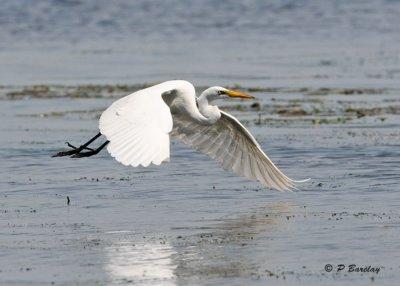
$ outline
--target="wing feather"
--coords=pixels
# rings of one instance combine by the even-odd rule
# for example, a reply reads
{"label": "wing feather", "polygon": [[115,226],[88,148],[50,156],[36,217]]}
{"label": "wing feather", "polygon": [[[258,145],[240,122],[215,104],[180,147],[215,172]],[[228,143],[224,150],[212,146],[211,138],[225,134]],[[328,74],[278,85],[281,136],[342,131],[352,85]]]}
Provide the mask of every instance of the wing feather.
{"label": "wing feather", "polygon": [[266,187],[274,188],[280,191],[288,191],[296,188],[295,182],[301,182],[292,180],[282,173],[274,164],[262,150],[259,144],[250,133],[236,118],[229,114],[221,111],[221,117],[214,125],[208,126],[198,124],[193,122],[187,117],[178,115],[174,115],[174,127],[172,135],[186,144],[218,161],[225,170],[232,170],[238,175],[246,177],[253,180],[257,180]]}
{"label": "wing feather", "polygon": [[100,118],[99,125],[100,131],[110,142],[107,147],[108,152],[119,162],[125,165],[139,166],[137,165],[147,166],[151,163],[158,165],[169,159],[170,153],[170,146],[169,133],[171,132],[173,123],[170,109],[161,96],[168,90],[163,89],[158,85],[131,94],[116,101],[106,110],[102,114]]}

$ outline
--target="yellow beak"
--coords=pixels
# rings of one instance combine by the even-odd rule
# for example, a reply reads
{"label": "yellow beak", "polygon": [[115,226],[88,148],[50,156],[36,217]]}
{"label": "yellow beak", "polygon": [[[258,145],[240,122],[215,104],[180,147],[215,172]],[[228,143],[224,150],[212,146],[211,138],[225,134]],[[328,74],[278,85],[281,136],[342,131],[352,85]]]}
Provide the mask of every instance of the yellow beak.
{"label": "yellow beak", "polygon": [[223,92],[230,97],[235,98],[252,99],[256,98],[255,97],[239,91],[231,90],[226,90],[228,91]]}

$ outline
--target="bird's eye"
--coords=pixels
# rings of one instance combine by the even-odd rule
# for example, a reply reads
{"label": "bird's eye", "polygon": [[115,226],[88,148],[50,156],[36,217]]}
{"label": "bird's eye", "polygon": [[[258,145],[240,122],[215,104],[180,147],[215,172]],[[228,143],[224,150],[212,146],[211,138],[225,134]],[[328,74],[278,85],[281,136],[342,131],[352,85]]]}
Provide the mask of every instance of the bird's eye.
{"label": "bird's eye", "polygon": [[224,91],[220,90],[218,91],[218,95],[220,95],[224,94]]}

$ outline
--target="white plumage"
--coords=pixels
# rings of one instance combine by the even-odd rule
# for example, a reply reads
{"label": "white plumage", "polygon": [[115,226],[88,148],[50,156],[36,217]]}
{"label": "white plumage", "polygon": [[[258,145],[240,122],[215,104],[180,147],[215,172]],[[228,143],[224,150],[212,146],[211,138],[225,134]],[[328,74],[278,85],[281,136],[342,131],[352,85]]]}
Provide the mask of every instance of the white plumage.
{"label": "white plumage", "polygon": [[146,167],[151,163],[158,165],[169,158],[170,152],[170,146],[169,133],[171,132],[173,124],[170,109],[161,98],[162,90],[156,87],[152,87],[137,92],[120,99],[112,104],[101,116],[99,123],[100,132],[107,137],[110,142],[107,148],[110,154],[118,161],[125,165],[131,165],[135,167],[141,164]]}
{"label": "white plumage", "polygon": [[261,182],[264,186],[274,188],[280,191],[290,190],[296,188],[295,183],[300,181],[295,181],[289,178],[278,169],[263,151],[255,139],[245,127],[233,116],[220,110],[215,106],[209,104],[210,101],[222,96],[226,96],[242,98],[254,98],[241,92],[229,90],[221,87],[211,87],[205,91],[197,98],[192,84],[185,81],[176,80],[162,83],[133,93],[114,102],[101,116],[99,123],[100,132],[109,139],[108,151],[115,159],[125,165],[131,165],[135,167],[141,165],[145,167],[152,163],[158,165],[170,158],[170,137],[179,139],[186,144],[218,161],[225,170],[233,170],[237,175]]}

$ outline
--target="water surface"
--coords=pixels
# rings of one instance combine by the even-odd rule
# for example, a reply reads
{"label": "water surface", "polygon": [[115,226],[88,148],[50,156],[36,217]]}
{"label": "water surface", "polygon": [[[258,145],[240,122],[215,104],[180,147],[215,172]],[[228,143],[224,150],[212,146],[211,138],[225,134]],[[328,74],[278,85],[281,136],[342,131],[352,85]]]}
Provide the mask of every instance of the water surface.
{"label": "water surface", "polygon": [[[399,224],[400,60],[400,2],[396,1],[242,1],[82,1],[76,0],[18,1],[4,0],[0,13],[0,284],[9,285],[131,285],[322,285],[395,285],[399,279],[400,255],[398,250]],[[177,142],[172,143],[171,162],[158,167],[130,168],[118,164],[104,151],[95,157],[82,159],[50,158],[51,154],[63,148],[65,140],[77,145],[96,134],[99,114],[114,100],[145,85],[175,78],[190,80],[201,90],[210,85],[225,85],[242,89],[258,97],[254,102],[218,102],[221,108],[237,116],[251,131],[271,158],[286,174],[296,179],[311,177],[311,182],[302,186],[302,192],[282,193],[262,188],[259,184],[223,171],[217,163]],[[379,273],[325,272],[325,264],[381,267]]]}

